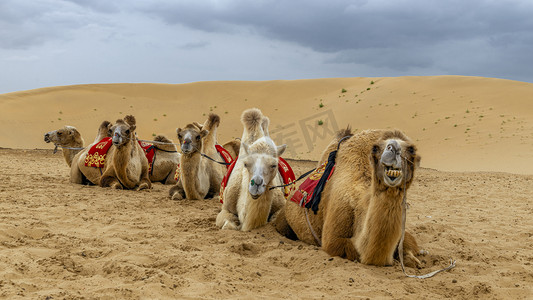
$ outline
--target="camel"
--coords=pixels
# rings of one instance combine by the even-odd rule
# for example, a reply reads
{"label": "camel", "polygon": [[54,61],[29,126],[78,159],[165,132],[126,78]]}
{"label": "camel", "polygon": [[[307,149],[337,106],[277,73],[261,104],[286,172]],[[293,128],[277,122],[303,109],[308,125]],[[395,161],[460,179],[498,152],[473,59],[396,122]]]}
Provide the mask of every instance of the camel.
{"label": "camel", "polygon": [[241,120],[244,126],[240,153],[222,195],[223,203],[221,210],[216,219],[216,226],[222,229],[228,229],[248,231],[265,225],[284,204],[284,194],[278,189],[270,189],[270,187],[282,184],[282,180],[278,170],[278,157],[286,150],[286,145],[276,146],[268,134],[268,127],[269,119],[263,115],[259,109],[249,109],[242,113]]}
{"label": "camel", "polygon": [[84,147],[84,141],[80,133],[75,127],[71,126],[65,126],[57,130],[52,131],[48,132],[44,135],[44,140],[47,144],[51,142],[55,145],[54,154],[58,147],[61,147],[65,160],[70,168],[71,167],[72,161],[76,154],[78,154]]}
{"label": "camel", "polygon": [[[105,120],[100,127],[94,142],[86,148],[84,148],[84,141],[79,131],[74,126],[66,126],[57,130],[47,132],[44,136],[44,141],[48,143],[53,142],[56,148],[61,147],[65,160],[70,168],[74,159],[76,163],[80,157],[84,162],[88,150],[95,144],[99,142],[106,137],[110,137],[108,131],[112,124]],[[178,153],[173,141],[161,135],[157,135],[154,139],[154,148],[155,152],[152,167],[150,171],[150,182],[160,182],[164,184],[175,184],[174,173],[178,164],[180,154]],[[95,175],[90,183],[97,184],[101,175],[99,171]],[[86,151],[75,160],[74,157],[82,151]]]}
{"label": "camel", "polygon": [[153,145],[155,152],[150,171],[149,176],[151,182],[160,182],[164,184],[175,184],[176,180],[174,179],[175,171],[179,163],[181,154],[177,151],[177,147],[173,143],[173,141],[162,135],[157,135],[154,139]]}
{"label": "camel", "polygon": [[[351,260],[357,260],[365,264],[381,266],[392,265],[394,255],[402,234],[402,203],[404,195],[413,181],[415,170],[419,165],[420,157],[416,152],[416,146],[399,130],[367,130],[352,136],[349,128],[341,131],[325,150],[318,165],[321,166],[328,158],[329,153],[339,148],[337,153],[335,169],[324,189],[316,214],[292,201],[287,201],[274,224],[278,232],[290,238],[297,238],[309,244],[321,245],[323,250],[332,256],[338,256]],[[420,262],[416,256],[427,253],[420,250],[414,237],[406,231],[403,247],[404,258],[406,265],[420,267]],[[343,137],[349,137],[340,143]]]}
{"label": "camel", "polygon": [[177,182],[169,191],[169,195],[173,200],[190,199],[203,199],[212,197],[219,192],[220,184],[226,172],[226,166],[213,162],[201,155],[204,154],[212,158],[219,157],[218,153],[215,147],[217,140],[216,136],[218,127],[220,123],[220,117],[215,114],[210,114],[204,124],[192,123],[182,128],[176,130],[179,141],[182,154],[180,159]]}
{"label": "camel", "polygon": [[[87,183],[97,184],[103,187],[109,186],[116,189],[146,189],[151,187],[151,183],[148,176],[148,162],[143,150],[140,146],[135,137],[136,120],[133,116],[129,115],[122,119],[117,120],[115,126],[106,120],[101,124],[95,142],[75,156],[71,168],[71,182],[80,184]],[[112,135],[112,144],[105,156],[101,157],[104,167],[100,168],[85,166],[85,162],[90,148],[104,138]]]}

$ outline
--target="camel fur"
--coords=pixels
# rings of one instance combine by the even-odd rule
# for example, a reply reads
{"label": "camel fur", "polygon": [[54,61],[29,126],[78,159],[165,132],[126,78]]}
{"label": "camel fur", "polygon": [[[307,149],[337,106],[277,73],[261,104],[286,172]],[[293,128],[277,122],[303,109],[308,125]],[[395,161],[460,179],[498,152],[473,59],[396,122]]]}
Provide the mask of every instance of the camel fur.
{"label": "camel fur", "polygon": [[268,221],[284,204],[284,196],[282,191],[278,189],[269,190],[271,186],[280,185],[282,180],[278,170],[278,157],[286,150],[286,145],[276,146],[268,135],[268,118],[262,115],[261,111],[257,109],[249,109],[244,112],[241,118],[244,128],[239,155],[232,173],[223,194],[224,201],[221,210],[216,219],[216,225],[222,229],[230,229],[248,231],[265,225]]}
{"label": "camel fur", "polygon": [[47,144],[51,142],[57,147],[61,147],[63,155],[69,167],[71,167],[73,159],[82,149],[68,149],[71,148],[84,148],[84,141],[80,133],[75,127],[71,126],[65,126],[57,130],[52,131],[48,132],[44,135],[44,140]]}
{"label": "camel fur", "polygon": [[89,151],[91,147],[98,143],[104,138],[111,136],[110,130],[113,125],[108,121],[103,121],[99,127],[97,134],[93,142],[84,149],[77,153],[74,157],[72,161],[70,173],[70,182],[80,184],[91,184],[98,185],[103,171],[98,168],[90,167],[85,166],[85,160]]}
{"label": "camel fur", "polygon": [[133,116],[129,115],[122,119],[118,119],[114,125],[109,129],[112,134],[112,145],[107,154],[102,177],[100,179],[99,185],[102,187],[111,187],[117,189],[134,189],[139,190],[152,188],[148,172],[149,165],[143,149],[142,149],[137,140],[135,135],[136,121]]}
{"label": "camel fur", "polygon": [[[151,183],[148,177],[148,162],[142,149],[136,140],[135,135],[136,122],[133,116],[129,115],[122,119],[118,119],[115,125],[107,121],[102,122],[98,130],[98,133],[93,143],[76,155],[73,160],[70,177],[71,182],[81,184],[89,183],[104,186],[110,186],[117,189],[135,189],[139,190],[151,187]],[[105,166],[103,169],[85,166],[85,159],[90,148],[106,137],[113,137],[113,144],[110,148],[105,159]]]}
{"label": "camel fur", "polygon": [[180,144],[181,151],[179,177],[178,181],[169,191],[169,195],[173,200],[190,199],[202,199],[214,196],[219,192],[221,182],[226,171],[226,167],[211,161],[201,155],[203,153],[208,156],[214,158],[218,158],[219,156],[215,146],[218,142],[216,136],[218,127],[220,123],[220,117],[215,114],[210,114],[204,124],[193,123],[189,124],[183,128],[178,128],[177,133]]}
{"label": "camel fur", "polygon": [[[420,158],[416,152],[416,146],[399,130],[366,130],[343,141],[337,154],[335,170],[323,191],[318,213],[307,211],[311,225],[321,241],[323,250],[332,256],[338,256],[366,264],[381,266],[393,265],[393,257],[401,236],[402,203],[404,194],[413,181],[415,169],[419,166]],[[305,214],[306,209],[291,201],[287,201],[275,224],[277,230],[288,237],[295,237],[308,243],[317,245],[308,225]],[[420,267],[420,261],[415,257],[426,252],[420,250],[413,236],[406,231],[404,245],[404,258],[406,265]],[[330,152],[336,149],[341,138],[351,135],[350,129],[346,129],[340,132],[325,150],[318,165],[326,161]]]}
{"label": "camel fur", "polygon": [[[153,144],[155,149],[155,154],[151,172],[149,176],[151,182],[160,182],[164,184],[175,184],[176,182],[174,178],[175,171],[179,163],[181,154],[177,152],[177,147],[173,143],[173,141],[169,139],[162,135],[157,135],[154,139],[155,143]],[[168,143],[166,144],[160,144],[156,142]]]}

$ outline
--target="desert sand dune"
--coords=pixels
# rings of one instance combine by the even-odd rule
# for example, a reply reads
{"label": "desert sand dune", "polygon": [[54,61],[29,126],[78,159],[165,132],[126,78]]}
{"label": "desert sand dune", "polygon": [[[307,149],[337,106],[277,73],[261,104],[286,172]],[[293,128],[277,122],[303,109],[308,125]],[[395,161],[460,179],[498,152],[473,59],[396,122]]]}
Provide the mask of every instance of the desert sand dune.
{"label": "desert sand dune", "polygon": [[251,82],[203,82],[177,85],[159,84],[124,84],[84,85],[46,88],[0,95],[0,147],[30,149],[51,147],[42,142],[42,134],[65,125],[75,125],[88,142],[94,135],[97,127],[103,119],[113,121],[128,114],[134,114],[138,120],[138,133],[141,138],[148,139],[157,134],[164,134],[176,140],[175,128],[191,122],[204,120],[209,112],[215,112],[223,118],[218,134],[222,141],[241,136],[240,114],[246,108],[257,107],[270,117],[272,135],[277,144],[288,143],[287,157],[302,159],[316,159],[331,138],[333,130],[349,125],[358,130],[373,128],[400,128],[417,143],[423,157],[422,167],[451,171],[499,171],[532,175],[533,165],[533,134],[533,84],[514,81],[476,77],[436,76],[432,77],[352,78]]}
{"label": "desert sand dune", "polygon": [[[300,299],[321,298],[350,299],[533,299],[533,174],[533,84],[513,81],[473,77],[437,76],[433,77],[355,78],[254,82],[206,82],[178,85],[148,84],[120,84],[55,87],[0,95],[0,147],[14,149],[0,149],[0,297],[8,299],[34,298],[41,299],[124,298],[131,299],[208,298]],[[210,111],[220,115],[219,141],[241,136],[240,113],[249,107],[259,107],[271,120],[271,134],[277,143],[288,143],[286,156],[298,175],[314,167],[316,160],[336,129],[350,124],[354,130],[373,128],[400,128],[416,142],[423,163],[408,194],[407,228],[430,255],[423,257],[422,270],[407,268],[408,273],[421,274],[447,266],[451,257],[457,259],[457,268],[425,280],[405,278],[397,261],[393,267],[374,267],[329,256],[317,247],[282,237],[269,225],[248,232],[222,231],[216,228],[215,219],[221,207],[218,199],[172,201],[168,197],[169,186],[155,183],[152,190],[140,192],[69,184],[69,170],[61,154],[52,154],[52,146],[43,142],[43,134],[66,125],[76,126],[87,143],[92,141],[101,120],[114,121],[128,114],[136,115],[139,138],[151,139],[154,134],[164,134],[176,141],[175,128],[194,121],[203,122]]]}

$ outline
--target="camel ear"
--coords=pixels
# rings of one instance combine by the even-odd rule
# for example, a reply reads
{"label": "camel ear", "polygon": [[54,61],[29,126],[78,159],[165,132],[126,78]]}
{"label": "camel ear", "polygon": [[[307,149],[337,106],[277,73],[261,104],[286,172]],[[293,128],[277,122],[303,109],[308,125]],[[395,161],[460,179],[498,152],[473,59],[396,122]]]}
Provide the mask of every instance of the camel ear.
{"label": "camel ear", "polygon": [[203,138],[206,136],[208,136],[206,135],[210,132],[207,130],[203,130],[200,132],[200,136]]}
{"label": "camel ear", "polygon": [[133,126],[131,125],[136,125],[136,120],[134,116],[132,115],[129,115],[125,116],[124,120],[128,125]]}
{"label": "camel ear", "polygon": [[417,169],[420,165],[421,157],[419,156],[418,155],[415,159],[415,165]]}
{"label": "camel ear", "polygon": [[275,147],[278,149],[276,149],[277,155],[278,157],[282,155],[286,149],[287,145],[285,144]]}
{"label": "camel ear", "polygon": [[182,129],[181,128],[177,128],[176,131],[177,135],[179,136],[179,135],[182,131]]}

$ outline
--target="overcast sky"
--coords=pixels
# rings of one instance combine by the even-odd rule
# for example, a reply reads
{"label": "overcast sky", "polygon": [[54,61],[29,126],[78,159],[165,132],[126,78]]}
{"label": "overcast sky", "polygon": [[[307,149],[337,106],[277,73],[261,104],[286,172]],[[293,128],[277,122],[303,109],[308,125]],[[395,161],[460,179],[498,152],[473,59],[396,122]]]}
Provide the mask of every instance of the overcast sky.
{"label": "overcast sky", "polygon": [[51,86],[91,83],[141,82],[172,83],[219,80],[260,80],[338,77],[373,77],[415,75],[467,75],[502,78],[533,82],[533,1],[525,0],[419,0],[271,0],[195,0],[189,1],[167,0],[0,0],[0,93]]}

